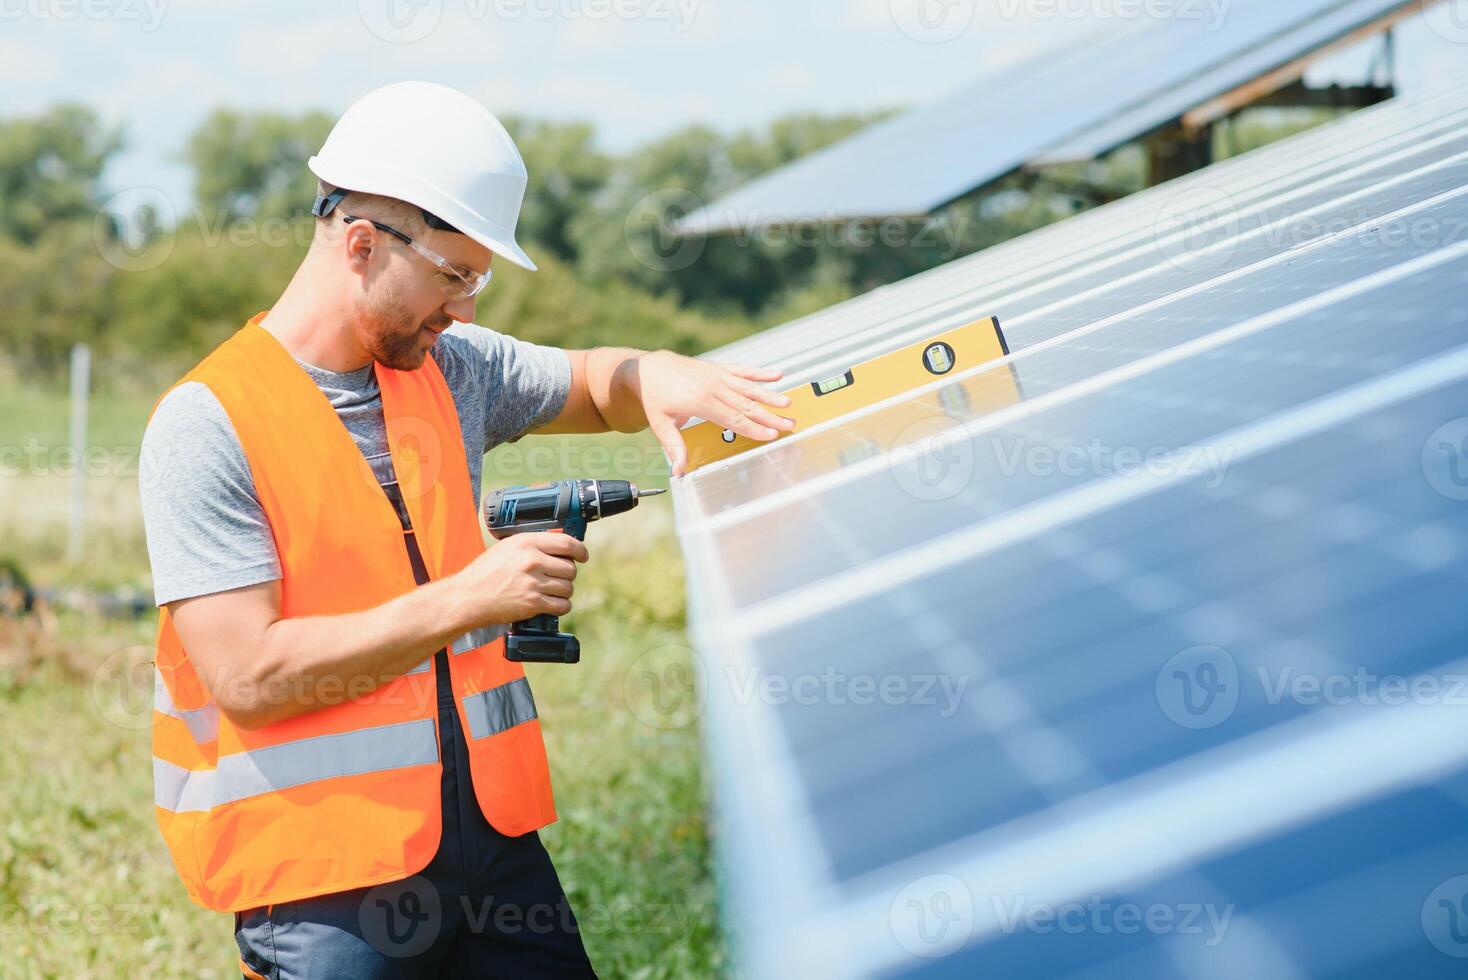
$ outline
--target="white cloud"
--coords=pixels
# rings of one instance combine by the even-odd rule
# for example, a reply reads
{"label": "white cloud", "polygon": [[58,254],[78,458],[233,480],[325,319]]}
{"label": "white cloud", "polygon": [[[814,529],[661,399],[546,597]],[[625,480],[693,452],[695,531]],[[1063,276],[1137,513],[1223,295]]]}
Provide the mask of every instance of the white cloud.
{"label": "white cloud", "polygon": [[43,50],[14,41],[0,40],[0,81],[22,83],[29,85],[46,83],[55,79],[60,75],[62,65],[59,57],[51,51]]}
{"label": "white cloud", "polygon": [[139,122],[165,114],[176,118],[229,99],[233,93],[233,86],[221,75],[208,69],[193,58],[173,58],[156,61],[141,59],[133,64],[135,70],[128,76],[98,90],[89,101],[109,120]]}
{"label": "white cloud", "polygon": [[561,16],[554,19],[559,35],[558,46],[569,54],[585,54],[628,49],[707,47],[714,45],[733,47],[759,34],[769,26],[763,10],[751,7],[740,8],[732,19],[728,8],[707,0],[608,0],[605,8],[584,3],[571,4],[564,0],[526,0],[544,5],[543,9],[555,9],[564,4],[568,11],[577,9],[623,11],[625,16]]}
{"label": "white cloud", "polygon": [[507,47],[504,34],[495,21],[471,17],[463,6],[448,6],[436,26],[423,38],[407,43],[392,43],[373,34],[358,16],[321,18],[278,27],[253,27],[236,32],[232,57],[247,79],[251,73],[275,80],[296,83],[319,77],[332,92],[342,89],[341,77],[349,72],[358,83],[349,87],[366,91],[372,87],[374,76],[380,85],[392,80],[441,74],[444,66],[466,66],[502,57]]}
{"label": "white cloud", "polygon": [[554,77],[528,85],[508,76],[487,77],[461,87],[497,113],[536,116],[544,118],[590,120],[597,124],[597,130],[609,149],[620,150],[711,112],[707,97],[670,86],[644,88],[601,75],[576,75],[560,72]]}
{"label": "white cloud", "polygon": [[789,61],[776,65],[765,74],[772,87],[788,95],[799,95],[810,92],[816,87],[817,75],[806,62]]}
{"label": "white cloud", "polygon": [[862,32],[888,32],[896,29],[891,12],[891,0],[847,0],[841,26],[851,30]]}

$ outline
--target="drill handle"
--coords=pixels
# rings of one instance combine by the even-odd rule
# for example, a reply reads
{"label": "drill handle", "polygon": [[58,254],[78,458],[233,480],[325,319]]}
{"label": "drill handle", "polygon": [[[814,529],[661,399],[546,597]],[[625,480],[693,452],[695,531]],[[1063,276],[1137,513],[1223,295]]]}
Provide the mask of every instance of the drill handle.
{"label": "drill handle", "polygon": [[559,617],[549,614],[540,614],[529,619],[517,622],[512,627],[514,632],[521,633],[529,632],[538,633],[555,633],[559,631]]}

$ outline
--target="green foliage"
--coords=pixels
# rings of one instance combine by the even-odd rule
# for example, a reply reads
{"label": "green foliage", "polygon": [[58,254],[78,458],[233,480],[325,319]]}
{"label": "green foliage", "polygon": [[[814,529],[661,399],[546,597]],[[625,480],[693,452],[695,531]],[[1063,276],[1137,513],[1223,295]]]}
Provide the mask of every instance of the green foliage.
{"label": "green foliage", "polygon": [[271,218],[216,224],[192,218],[154,242],[144,257],[143,268],[118,270],[114,275],[111,325],[104,340],[103,356],[115,364],[127,364],[127,373],[165,383],[239,328],[251,316],[271,306],[305,254],[311,231],[310,219]]}
{"label": "green foliage", "polygon": [[71,344],[100,340],[108,324],[113,270],[103,262],[94,242],[90,222],[73,221],[53,224],[43,229],[33,242],[26,244],[0,237],[0,347],[26,373],[54,374],[64,367]]}
{"label": "green foliage", "polygon": [[281,217],[307,212],[315,195],[316,179],[303,164],[320,147],[335,121],[325,113],[313,112],[293,118],[270,112],[248,113],[221,108],[212,113],[191,137],[184,156],[195,172],[195,202],[204,213],[214,213],[227,219]]}
{"label": "green foliage", "polygon": [[560,259],[573,261],[577,256],[576,244],[571,237],[569,227],[574,218],[590,209],[595,195],[604,187],[612,172],[612,160],[596,149],[594,127],[588,123],[559,123],[511,117],[504,120],[527,165],[529,184],[521,211],[518,233],[522,239],[534,242],[542,253],[547,250]]}
{"label": "green foliage", "polygon": [[123,145],[118,131],[103,126],[95,111],[78,105],[60,105],[39,116],[0,121],[0,235],[31,246],[55,223],[77,220],[90,220],[100,203],[100,176],[110,156]]}
{"label": "green foliage", "polygon": [[788,290],[801,288],[814,271],[835,261],[842,250],[840,243],[809,246],[780,236],[681,238],[671,231],[673,222],[760,175],[859,130],[885,114],[834,116],[793,115],[774,121],[766,133],[743,132],[730,137],[704,126],[687,127],[624,156],[594,209],[582,213],[570,224],[570,235],[577,245],[578,268],[591,283],[628,282],[644,290],[673,295],[684,305],[748,314],[757,312]]}
{"label": "green foliage", "polygon": [[673,298],[655,296],[615,280],[593,287],[577,276],[573,268],[550,256],[537,256],[539,271],[532,273],[505,265],[499,267],[494,284],[481,296],[476,322],[531,341],[565,347],[626,346],[650,349],[664,348],[692,354],[738,339],[749,332],[751,324],[743,318],[712,315],[681,307]]}
{"label": "green foliage", "polygon": [[1339,118],[1348,113],[1346,109],[1307,107],[1289,108],[1266,107],[1246,110],[1215,128],[1215,158],[1222,159],[1238,155]]}

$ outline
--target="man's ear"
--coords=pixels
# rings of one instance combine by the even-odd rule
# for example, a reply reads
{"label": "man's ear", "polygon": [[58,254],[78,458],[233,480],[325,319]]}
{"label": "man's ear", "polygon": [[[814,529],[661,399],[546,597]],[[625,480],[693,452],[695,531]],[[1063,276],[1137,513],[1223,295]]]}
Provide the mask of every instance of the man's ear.
{"label": "man's ear", "polygon": [[345,227],[341,246],[344,250],[348,266],[355,274],[364,277],[368,274],[369,264],[378,244],[371,225],[365,221],[355,221]]}

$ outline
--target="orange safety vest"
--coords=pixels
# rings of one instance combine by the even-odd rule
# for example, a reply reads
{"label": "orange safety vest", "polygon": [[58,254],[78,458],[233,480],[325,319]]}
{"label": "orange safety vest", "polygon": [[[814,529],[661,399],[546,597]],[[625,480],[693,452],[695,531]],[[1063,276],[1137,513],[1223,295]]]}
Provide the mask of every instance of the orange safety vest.
{"label": "orange safety vest", "polygon": [[[436,853],[441,835],[441,802],[434,658],[361,697],[350,698],[351,686],[328,705],[252,731],[238,729],[219,711],[183,648],[166,608],[159,621],[153,735],[156,819],[192,900],[211,910],[236,911],[399,880],[422,870]],[[222,404],[240,440],[274,538],[282,569],[282,616],[336,616],[373,607],[416,588],[400,522],[354,441],[323,394],[279,342],[259,325],[262,312],[180,380],[204,383]],[[503,628],[487,626],[450,644],[450,675],[478,802],[489,823],[506,835],[520,836],[556,820],[548,766],[534,702],[521,666],[504,658]],[[442,372],[430,357],[414,372],[376,366],[392,460],[429,576],[434,580],[455,573],[484,551],[456,411]]]}

